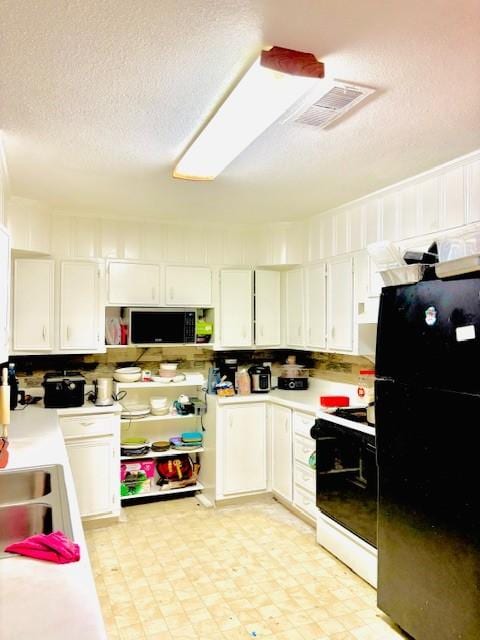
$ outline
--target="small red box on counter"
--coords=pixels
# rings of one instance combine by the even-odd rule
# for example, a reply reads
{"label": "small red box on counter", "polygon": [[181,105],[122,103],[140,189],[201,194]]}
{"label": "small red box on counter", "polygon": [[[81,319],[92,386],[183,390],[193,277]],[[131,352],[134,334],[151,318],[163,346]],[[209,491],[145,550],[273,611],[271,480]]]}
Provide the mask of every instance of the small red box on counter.
{"label": "small red box on counter", "polygon": [[350,400],[348,396],[338,396],[330,395],[328,396],[320,396],[320,405],[324,407],[342,407],[349,406]]}

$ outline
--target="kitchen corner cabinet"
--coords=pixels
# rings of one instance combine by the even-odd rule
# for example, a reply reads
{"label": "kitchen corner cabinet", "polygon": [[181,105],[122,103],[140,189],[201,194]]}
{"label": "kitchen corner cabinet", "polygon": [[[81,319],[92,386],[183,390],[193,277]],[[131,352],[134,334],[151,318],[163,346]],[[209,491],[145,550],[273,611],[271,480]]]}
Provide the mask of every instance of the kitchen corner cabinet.
{"label": "kitchen corner cabinet", "polygon": [[329,261],[327,265],[327,337],[329,349],[333,351],[353,351],[353,310],[354,305],[353,296],[353,259],[350,255]]}
{"label": "kitchen corner cabinet", "polygon": [[252,305],[253,291],[252,270],[225,269],[220,271],[220,347],[250,347],[253,343],[253,333],[252,329],[253,313]]}
{"label": "kitchen corner cabinet", "polygon": [[292,412],[289,408],[277,405],[272,405],[271,410],[271,475],[272,491],[289,502],[292,502],[293,496],[292,467]]}
{"label": "kitchen corner cabinet", "polygon": [[304,317],[303,313],[304,303],[304,276],[303,269],[296,269],[287,272],[286,277],[286,342],[288,346],[303,348],[305,343],[304,336]]}
{"label": "kitchen corner cabinet", "polygon": [[107,304],[120,306],[151,305],[155,306],[160,304],[160,267],[156,264],[150,264],[121,261],[109,261],[107,268]]}
{"label": "kitchen corner cabinet", "polygon": [[12,347],[15,352],[50,351],[54,349],[54,280],[55,264],[54,260],[38,259],[16,259],[14,263],[13,290],[13,332]]}
{"label": "kitchen corner cabinet", "polygon": [[103,343],[100,330],[102,319],[100,312],[101,278],[101,265],[95,261],[62,261],[60,265],[59,335],[59,348],[63,350],[97,351]]}
{"label": "kitchen corner cabinet", "polygon": [[166,305],[176,306],[207,307],[211,306],[212,302],[212,278],[211,269],[207,267],[173,266],[167,266],[165,269],[165,301]]}
{"label": "kitchen corner cabinet", "polygon": [[267,437],[266,406],[264,402],[250,403],[223,406],[219,412],[217,426],[217,478],[221,479],[221,483],[217,483],[217,498],[222,498],[263,491],[267,491]]}
{"label": "kitchen corner cabinet", "polygon": [[60,416],[59,422],[64,438],[74,482],[81,516],[85,518],[104,516],[118,516],[120,511],[119,482],[120,456],[119,439],[120,423],[118,414],[103,414],[92,414]]}
{"label": "kitchen corner cabinet", "polygon": [[258,346],[278,346],[281,342],[281,295],[280,272],[271,270],[255,270],[254,274],[255,286],[254,303],[255,315],[255,344]]}
{"label": "kitchen corner cabinet", "polygon": [[8,360],[9,350],[9,326],[10,272],[10,237],[7,230],[4,226],[0,225],[0,362],[4,362]]}

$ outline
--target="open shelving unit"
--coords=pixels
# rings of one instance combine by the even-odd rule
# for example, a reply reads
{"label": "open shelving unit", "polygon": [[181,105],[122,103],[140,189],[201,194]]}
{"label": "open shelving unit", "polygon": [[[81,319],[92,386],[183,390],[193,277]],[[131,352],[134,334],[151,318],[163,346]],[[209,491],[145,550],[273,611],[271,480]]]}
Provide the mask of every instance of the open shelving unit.
{"label": "open shelving unit", "polygon": [[[179,435],[179,431],[200,431],[201,417],[193,414],[181,415],[168,413],[164,415],[148,415],[143,417],[121,418],[121,425],[122,437],[128,436],[139,436],[147,438],[151,442],[158,440],[166,440],[175,435]],[[147,404],[151,395],[166,395],[172,403],[176,398],[180,389],[192,389],[191,395],[199,395],[206,384],[204,376],[199,374],[186,374],[186,379],[179,382],[153,382],[143,381],[128,383],[115,382],[114,393],[124,390],[128,393],[124,399]],[[121,497],[121,501],[142,500],[146,498],[160,498],[176,494],[197,493],[205,487],[198,479],[195,484],[179,488],[166,489],[154,484],[149,491]],[[121,456],[121,463],[138,460],[165,458],[181,455],[195,456],[196,461],[205,448],[199,447],[194,449],[184,450],[172,448],[166,451],[158,452],[151,451],[143,455],[133,456]],[[177,429],[176,425],[190,424],[195,426]],[[155,469],[154,483],[159,479]]]}

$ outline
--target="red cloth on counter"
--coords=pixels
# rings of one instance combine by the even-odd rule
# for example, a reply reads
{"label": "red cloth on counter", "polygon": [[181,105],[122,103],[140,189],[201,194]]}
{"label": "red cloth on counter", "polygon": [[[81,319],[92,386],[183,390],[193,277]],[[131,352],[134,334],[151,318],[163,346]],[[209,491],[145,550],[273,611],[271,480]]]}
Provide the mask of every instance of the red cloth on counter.
{"label": "red cloth on counter", "polygon": [[29,537],[20,542],[14,543],[5,548],[5,551],[42,560],[48,561],[60,564],[75,562],[80,559],[80,547],[66,536],[62,531],[57,531],[49,534],[40,534]]}

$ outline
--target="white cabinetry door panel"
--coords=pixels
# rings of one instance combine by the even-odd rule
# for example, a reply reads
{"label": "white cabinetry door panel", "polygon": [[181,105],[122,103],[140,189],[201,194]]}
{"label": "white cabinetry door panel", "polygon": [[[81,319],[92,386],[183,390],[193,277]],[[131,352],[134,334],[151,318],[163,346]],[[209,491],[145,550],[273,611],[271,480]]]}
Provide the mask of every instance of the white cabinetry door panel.
{"label": "white cabinetry door panel", "polygon": [[252,304],[252,272],[248,270],[231,270],[227,269],[220,272],[220,338],[222,346],[251,346],[253,342],[252,325],[253,321]]}
{"label": "white cabinetry door panel", "polygon": [[326,265],[323,263],[306,268],[306,302],[307,330],[306,341],[308,347],[324,349],[326,346]]}
{"label": "white cabinetry door panel", "polygon": [[9,351],[9,319],[10,313],[9,309],[10,287],[10,237],[6,228],[0,225],[0,362],[4,362],[8,359]]}
{"label": "white cabinetry door panel", "polygon": [[[461,166],[450,170],[441,178],[442,199],[440,228],[448,229],[462,225],[467,222],[466,217],[466,201],[465,176],[468,175],[468,167]],[[474,164],[469,168],[473,168]]]}
{"label": "white cabinetry door panel", "polygon": [[286,277],[286,317],[287,321],[286,330],[286,341],[289,346],[295,346],[304,347],[304,317],[303,313],[304,299],[303,269],[296,269],[287,272]]}
{"label": "white cabinetry door panel", "polygon": [[255,270],[255,344],[261,346],[271,345],[272,346],[279,345],[281,341],[280,280],[280,273],[276,271],[264,270]]}
{"label": "white cabinetry door panel", "polygon": [[[112,482],[114,461],[119,465],[114,453],[113,438],[109,437],[91,437],[93,438],[71,439],[66,442],[67,451],[75,485],[80,511],[82,517],[106,514],[113,511],[115,502],[115,491],[119,492],[119,486],[114,487]],[[115,472],[119,474],[119,468]]]}
{"label": "white cabinetry door panel", "polygon": [[480,160],[478,160],[469,167],[467,171],[467,181],[469,197],[466,220],[467,223],[479,221],[480,219]]}
{"label": "white cabinetry door panel", "polygon": [[97,350],[99,346],[100,332],[99,302],[100,293],[99,289],[100,267],[96,262],[82,261],[63,261],[60,266],[60,320],[59,324],[60,336],[59,345],[61,349]]}
{"label": "white cabinetry door panel", "polygon": [[292,413],[291,409],[273,404],[271,411],[272,421],[272,490],[287,500],[291,502],[293,498],[292,463]]}
{"label": "white cabinetry door panel", "polygon": [[353,260],[351,256],[339,259],[333,260],[328,264],[327,291],[327,323],[328,347],[333,350],[337,349],[351,352],[353,348]]}
{"label": "white cabinetry door panel", "polygon": [[16,259],[14,266],[13,324],[13,350],[18,351],[49,351],[53,349],[54,327],[54,276],[55,264],[53,260],[27,259]]}
{"label": "white cabinetry door panel", "polygon": [[266,408],[264,404],[247,404],[225,408],[224,436],[223,475],[223,493],[226,495],[267,490]]}
{"label": "white cabinetry door panel", "polygon": [[158,265],[127,262],[110,262],[108,266],[108,288],[107,299],[109,304],[128,305],[156,305],[160,304],[160,269]]}
{"label": "white cabinetry door panel", "polygon": [[207,267],[167,266],[165,270],[165,288],[166,304],[176,306],[209,307],[212,302],[212,293],[211,270]]}

